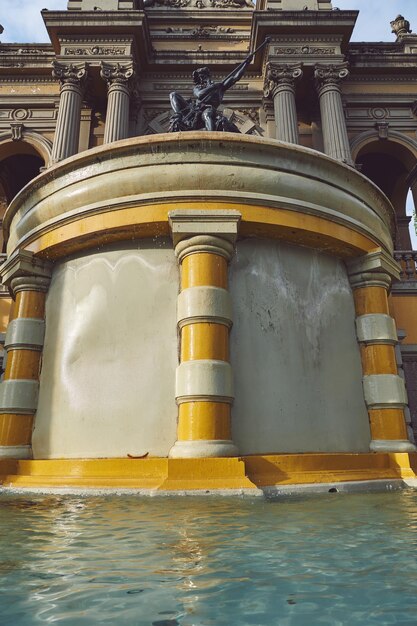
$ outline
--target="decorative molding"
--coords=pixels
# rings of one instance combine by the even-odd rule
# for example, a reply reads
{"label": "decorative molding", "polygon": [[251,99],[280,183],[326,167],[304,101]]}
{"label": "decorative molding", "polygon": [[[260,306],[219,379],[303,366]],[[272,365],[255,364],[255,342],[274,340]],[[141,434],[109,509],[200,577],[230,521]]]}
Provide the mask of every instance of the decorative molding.
{"label": "decorative molding", "polygon": [[255,5],[249,0],[144,0],[143,4],[145,9],[148,9],[164,7],[174,9],[182,8],[213,9],[255,9]]}
{"label": "decorative molding", "polygon": [[284,56],[293,55],[314,55],[319,56],[336,55],[336,47],[319,47],[315,46],[305,45],[306,46],[288,47],[273,47],[271,51],[272,55],[286,55]]}
{"label": "decorative molding", "polygon": [[389,131],[389,124],[386,120],[381,122],[376,122],[375,126],[377,130],[379,139],[383,140],[388,139]]}
{"label": "decorative molding", "polygon": [[355,55],[368,54],[373,55],[377,55],[396,54],[403,53],[403,45],[396,43],[375,43],[369,44],[349,43],[349,54]]}
{"label": "decorative molding", "polygon": [[177,27],[175,28],[171,27],[167,27],[165,30],[166,33],[172,34],[176,33],[185,35],[193,39],[204,38],[211,38],[215,36],[236,33],[235,29],[228,27],[217,26],[207,25],[200,25],[196,28],[187,28]]}
{"label": "decorative molding", "polygon": [[301,64],[276,64],[269,61],[266,67],[266,75],[264,87],[264,96],[268,97],[275,94],[274,93],[281,85],[293,90],[295,86],[295,80],[302,76]]}
{"label": "decorative molding", "polygon": [[410,22],[401,15],[397,15],[397,17],[392,21],[390,23],[392,29],[392,33],[396,34],[397,40],[401,40],[402,37],[412,32],[410,28]]}
{"label": "decorative molding", "polygon": [[135,71],[132,63],[122,65],[119,63],[113,64],[109,64],[102,61],[100,74],[102,78],[106,81],[108,86],[115,84],[121,84],[126,86],[129,82],[135,75]]}
{"label": "decorative molding", "polygon": [[79,47],[65,47],[63,51],[64,55],[69,56],[69,55],[74,56],[123,56],[127,54],[126,47],[115,47],[94,46],[85,48]]}
{"label": "decorative molding", "polygon": [[349,63],[345,62],[340,64],[334,65],[333,64],[327,65],[317,64],[315,68],[315,77],[318,88],[321,89],[328,86],[339,88],[341,80],[345,79],[349,75],[348,64]]}
{"label": "decorative molding", "polygon": [[66,84],[71,84],[79,86],[85,80],[87,72],[86,65],[84,64],[80,65],[72,64],[65,64],[55,61],[52,63],[53,67],[53,72],[52,70],[53,77],[58,79],[61,83],[61,85]]}
{"label": "decorative molding", "polygon": [[10,124],[11,132],[11,137],[14,142],[22,140],[23,124],[19,122],[15,122]]}

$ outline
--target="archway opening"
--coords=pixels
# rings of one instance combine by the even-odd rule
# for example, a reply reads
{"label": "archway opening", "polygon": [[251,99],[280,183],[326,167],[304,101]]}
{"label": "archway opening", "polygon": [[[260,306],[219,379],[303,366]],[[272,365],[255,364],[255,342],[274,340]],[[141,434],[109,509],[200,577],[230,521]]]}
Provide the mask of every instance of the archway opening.
{"label": "archway opening", "polygon": [[[10,144],[6,153],[0,162],[0,226],[2,223],[4,214],[8,206],[16,194],[28,183],[40,173],[40,168],[44,166],[44,160],[32,146],[23,143],[19,146],[19,150],[11,154]],[[4,245],[2,229],[0,231],[0,250],[4,252]]]}
{"label": "archway opening", "polygon": [[412,250],[410,235],[410,218],[407,214],[407,198],[409,191],[408,177],[415,163],[415,156],[405,147],[395,142],[378,140],[372,142],[362,147],[355,162],[360,166],[361,172],[376,184],[382,190],[392,203],[396,213],[396,231],[394,243],[396,250]]}

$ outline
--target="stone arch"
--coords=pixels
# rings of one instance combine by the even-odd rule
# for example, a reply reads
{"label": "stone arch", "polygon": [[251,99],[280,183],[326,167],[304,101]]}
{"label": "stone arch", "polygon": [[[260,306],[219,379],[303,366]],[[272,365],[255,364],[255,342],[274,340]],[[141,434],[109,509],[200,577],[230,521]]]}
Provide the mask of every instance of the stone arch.
{"label": "stone arch", "polygon": [[[20,124],[12,125],[11,131],[0,133],[0,226],[3,220],[4,214],[13,197],[31,180],[39,173],[40,168],[50,163],[52,143],[37,133],[23,130]],[[0,252],[3,248],[3,237],[0,230]]]}
{"label": "stone arch", "polygon": [[[20,153],[33,153],[34,150],[43,160],[45,167],[51,166],[52,142],[40,134],[23,128],[19,129],[19,125],[16,125],[14,129],[8,132],[0,133],[0,160],[12,154]],[[32,147],[32,152],[30,150]]]}
{"label": "stone arch", "polygon": [[351,143],[352,157],[363,173],[380,187],[391,201],[395,209],[397,229],[395,245],[398,249],[407,250],[411,248],[409,229],[410,217],[406,215],[406,203],[409,190],[413,189],[414,201],[417,202],[417,176],[413,176],[417,162],[417,141],[410,137],[394,130],[385,129],[384,132],[376,130],[370,130],[360,134]]}

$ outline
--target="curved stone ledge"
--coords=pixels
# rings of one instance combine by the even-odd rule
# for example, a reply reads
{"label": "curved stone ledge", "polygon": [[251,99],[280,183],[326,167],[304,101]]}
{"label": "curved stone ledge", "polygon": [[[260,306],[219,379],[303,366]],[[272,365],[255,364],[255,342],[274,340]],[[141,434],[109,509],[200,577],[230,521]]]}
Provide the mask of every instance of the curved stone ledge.
{"label": "curved stone ledge", "polygon": [[[168,234],[168,211],[174,208],[187,208],[194,202],[221,203],[232,208],[248,207],[247,215],[243,210],[241,233],[245,235],[260,235],[260,224],[270,224],[272,218],[264,216],[262,209],[289,211],[314,216],[345,227],[368,238],[368,248],[380,246],[392,252],[393,209],[384,194],[366,178],[354,170],[316,151],[276,141],[226,133],[199,132],[167,134],[132,138],[87,151],[65,160],[43,173],[23,189],[10,205],[4,220],[5,229],[9,232],[8,254],[18,247],[24,247],[45,234],[88,218],[113,213],[112,224],[105,223],[106,233],[118,227],[116,213],[122,209],[135,208],[136,213],[124,228],[140,223],[135,236]],[[157,206],[159,210],[148,216],[144,211]],[[96,229],[90,237],[90,245],[97,245],[94,236]],[[125,237],[121,224],[119,240]],[[147,225],[143,235],[141,231],[143,224]],[[306,243],[314,247],[314,240]],[[138,218],[138,207],[142,218]]]}

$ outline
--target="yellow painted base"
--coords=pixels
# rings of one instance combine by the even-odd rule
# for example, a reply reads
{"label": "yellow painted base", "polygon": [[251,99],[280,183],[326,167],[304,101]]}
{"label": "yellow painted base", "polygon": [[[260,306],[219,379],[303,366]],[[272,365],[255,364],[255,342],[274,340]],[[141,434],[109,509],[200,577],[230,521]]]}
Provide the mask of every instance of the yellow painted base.
{"label": "yellow painted base", "polygon": [[160,491],[185,491],[239,490],[248,491],[265,487],[304,484],[315,484],[335,482],[417,478],[417,453],[367,453],[362,454],[288,454],[255,456],[237,458],[173,459],[159,458],[133,459],[118,459],[0,460],[0,485],[4,488],[67,488],[90,489],[130,489]]}

